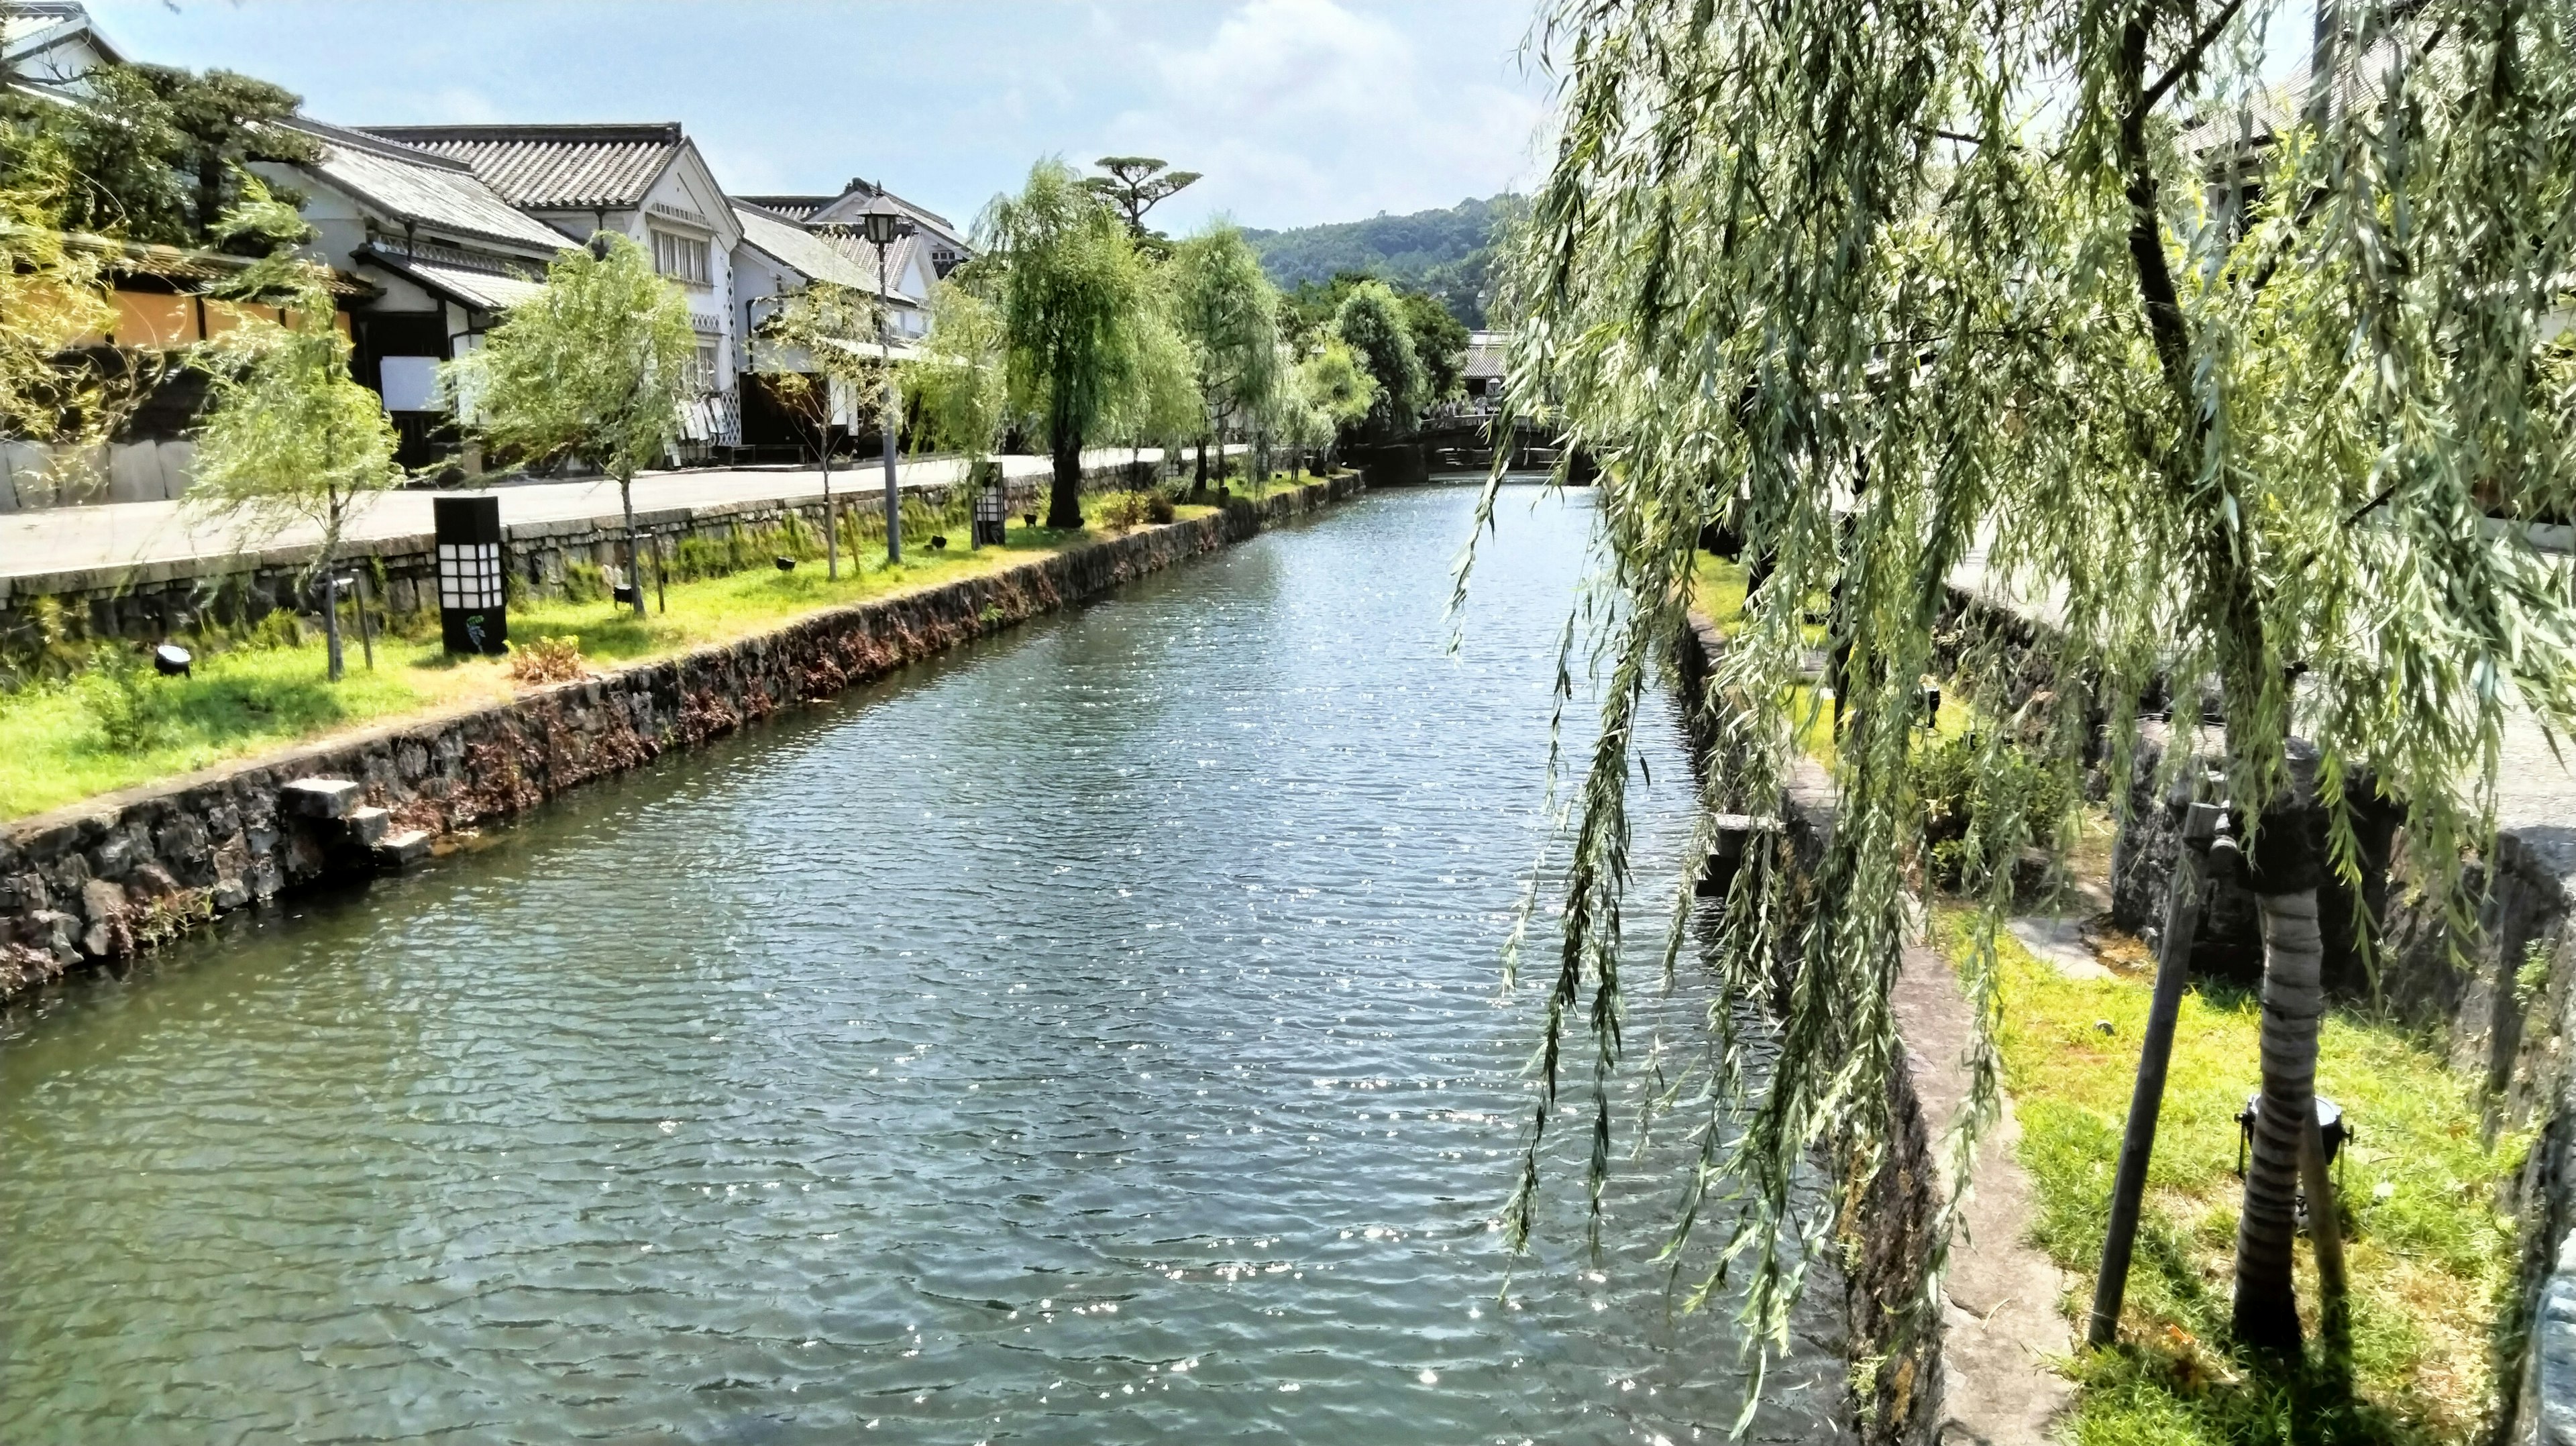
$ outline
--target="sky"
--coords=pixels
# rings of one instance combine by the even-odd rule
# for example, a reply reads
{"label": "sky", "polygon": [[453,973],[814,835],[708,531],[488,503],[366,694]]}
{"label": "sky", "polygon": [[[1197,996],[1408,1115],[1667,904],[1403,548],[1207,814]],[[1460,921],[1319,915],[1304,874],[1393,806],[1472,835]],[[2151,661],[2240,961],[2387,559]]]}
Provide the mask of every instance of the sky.
{"label": "sky", "polygon": [[963,225],[1046,154],[1083,166],[1105,154],[1146,154],[1207,176],[1153,213],[1153,225],[1180,233],[1219,213],[1249,227],[1291,226],[1440,207],[1526,185],[1552,86],[1539,64],[1521,53],[1534,15],[1531,0],[1104,0],[843,0],[122,0],[88,0],[98,25],[131,60],[247,72],[297,91],[314,117],[341,125],[680,120],[729,192],[838,192],[852,176],[875,180]]}

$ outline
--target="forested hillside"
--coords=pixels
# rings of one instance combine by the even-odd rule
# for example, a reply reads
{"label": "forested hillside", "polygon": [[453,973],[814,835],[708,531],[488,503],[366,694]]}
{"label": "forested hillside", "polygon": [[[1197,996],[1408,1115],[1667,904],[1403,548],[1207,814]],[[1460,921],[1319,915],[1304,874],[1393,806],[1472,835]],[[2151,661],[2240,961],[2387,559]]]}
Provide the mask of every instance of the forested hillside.
{"label": "forested hillside", "polygon": [[1488,266],[1497,230],[1525,212],[1526,202],[1508,193],[1485,200],[1469,199],[1451,208],[1273,231],[1247,230],[1245,236],[1262,256],[1267,273],[1284,289],[1328,280],[1340,273],[1364,273],[1437,296],[1459,320],[1474,328],[1486,325]]}

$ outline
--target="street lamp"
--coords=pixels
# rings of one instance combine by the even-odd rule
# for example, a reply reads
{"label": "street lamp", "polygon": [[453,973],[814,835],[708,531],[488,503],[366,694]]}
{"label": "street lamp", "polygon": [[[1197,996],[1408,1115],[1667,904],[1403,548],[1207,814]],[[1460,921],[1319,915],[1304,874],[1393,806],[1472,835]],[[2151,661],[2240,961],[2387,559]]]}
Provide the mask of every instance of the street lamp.
{"label": "street lamp", "polygon": [[895,429],[898,403],[890,357],[887,247],[914,229],[881,191],[859,215],[863,238],[876,249],[880,305],[878,317],[881,363],[885,369],[886,405],[881,427],[888,564],[893,565],[901,561],[899,498],[897,481]]}

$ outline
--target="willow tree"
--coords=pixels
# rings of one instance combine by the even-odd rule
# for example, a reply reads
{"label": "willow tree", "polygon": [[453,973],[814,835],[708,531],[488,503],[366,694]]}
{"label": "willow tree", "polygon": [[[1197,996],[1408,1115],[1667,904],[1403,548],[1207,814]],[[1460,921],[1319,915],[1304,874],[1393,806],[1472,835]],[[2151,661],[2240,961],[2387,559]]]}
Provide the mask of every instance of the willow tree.
{"label": "willow tree", "polygon": [[639,618],[644,612],[640,552],[631,497],[636,472],[665,461],[681,432],[680,406],[689,394],[695,343],[686,304],[675,285],[655,273],[650,256],[623,234],[601,232],[586,247],[557,253],[540,294],[515,306],[476,351],[448,366],[447,383],[476,428],[497,448],[540,463],[571,456],[616,480],[622,502],[630,599]]}
{"label": "willow tree", "polygon": [[907,395],[920,410],[928,436],[939,446],[962,453],[970,465],[986,460],[999,444],[1009,416],[1003,324],[996,308],[973,288],[954,278],[934,283],[929,299],[930,328],[918,347],[919,357],[900,368]]}
{"label": "willow tree", "polygon": [[[845,409],[842,401],[882,396],[881,365],[868,347],[882,323],[876,300],[857,289],[825,281],[811,281],[786,295],[760,332],[776,360],[802,365],[768,374],[770,393],[790,419],[814,443],[822,485],[828,577],[838,579],[838,506],[831,489],[831,462],[837,419]],[[896,419],[880,415],[881,426],[892,426]]]}
{"label": "willow tree", "polygon": [[325,268],[295,254],[309,233],[293,206],[272,196],[256,179],[244,179],[242,199],[214,229],[219,241],[266,245],[269,253],[217,287],[219,297],[252,310],[230,328],[196,348],[194,359],[210,381],[209,402],[196,430],[192,481],[186,500],[192,509],[220,512],[257,534],[302,522],[318,533],[318,546],[305,578],[322,580],[328,678],[336,683],[344,670],[335,573],[348,523],[365,498],[400,481],[396,435],[380,398],[351,375],[352,343],[341,331]]}
{"label": "willow tree", "polygon": [[1052,459],[1053,475],[1046,525],[1051,528],[1080,528],[1081,449],[1098,434],[1116,401],[1132,384],[1136,358],[1135,322],[1147,304],[1141,260],[1121,216],[1089,191],[1060,159],[1035,164],[1020,194],[995,198],[977,224],[989,260],[998,265],[1008,384],[1015,411],[1035,417]]}
{"label": "willow tree", "polygon": [[101,367],[76,353],[82,342],[113,329],[118,311],[109,297],[108,249],[68,239],[61,228],[62,211],[73,188],[62,152],[39,138],[20,138],[9,182],[0,185],[0,435],[54,444],[48,469],[59,486],[132,411],[158,373],[146,358],[125,358],[120,366]]}
{"label": "willow tree", "polygon": [[1221,441],[1227,426],[1260,414],[1280,384],[1278,294],[1242,233],[1231,225],[1217,224],[1179,244],[1171,263],[1175,319],[1188,345],[1202,415],[1198,436],[1196,484],[1203,489],[1209,482],[1208,443],[1212,435]]}
{"label": "willow tree", "polygon": [[1295,396],[1293,428],[1298,446],[1319,448],[1323,468],[1329,472],[1336,442],[1342,432],[1363,422],[1377,405],[1378,386],[1358,354],[1348,344],[1329,334],[1313,352],[1298,362],[1283,391]]}
{"label": "willow tree", "polygon": [[[1711,1123],[1678,1231],[1726,1191],[1741,1195],[1717,1258],[1733,1261],[1758,1343],[1775,1343],[1833,1207],[1793,1188],[1810,1151],[1833,1146],[1866,1171],[1879,1161],[1896,1036],[1889,1009],[1924,841],[1914,737],[1927,673],[1978,712],[1987,755],[2022,748],[2070,784],[2090,748],[2124,779],[2151,708],[2224,717],[2223,795],[2247,822],[2266,951],[2262,1110],[2239,1235],[2234,1328],[2248,1346],[2296,1350],[2289,1253],[2298,1128],[2312,1113],[2321,869],[2359,881],[2355,813],[2374,791],[2407,809],[2408,853],[2443,891],[2491,836],[2500,742],[2517,713],[2555,737],[2576,717],[2576,614],[2521,524],[2570,507],[2565,393],[2541,366],[2544,317],[2563,306],[2576,213],[2576,62],[2565,0],[2347,0],[2318,27],[2313,86],[2284,102],[2252,80],[2267,0],[1936,0],[1892,7],[1848,0],[1566,0],[1542,32],[1563,71],[1561,130],[1516,260],[1512,409],[1542,406],[1596,460],[1609,611],[1596,645],[1605,692],[1569,835],[1563,927],[1547,1001],[1541,1133],[1557,1110],[1568,1032],[1590,1035],[1595,1209],[1611,1133],[1606,1081],[1621,1052],[1619,946],[1630,865],[1626,799],[1641,695],[1682,628],[1700,529],[1726,522],[1767,570],[1707,687],[1718,729],[1705,801],[1743,814],[1783,811],[1808,610],[1831,599],[1833,830],[1797,888],[1771,852],[1736,873],[1710,960],[1729,996],[1780,1008],[1758,1043],[1729,1008],[1709,1014]],[[2061,847],[2001,797],[2014,773],[1989,766],[1977,786],[1967,886],[1983,905],[1962,977],[1977,1014],[1971,1107],[1948,1145],[1958,1165],[1997,1100],[1995,932],[2024,846]],[[2040,625],[2024,647],[1972,622],[1954,656],[1937,634],[1962,586],[2017,606]],[[1525,1239],[1538,1175],[1534,1143],[1512,1225]],[[2297,823],[2303,795],[2323,814],[2323,858]],[[2192,748],[2178,735],[2164,768],[2182,777]]]}

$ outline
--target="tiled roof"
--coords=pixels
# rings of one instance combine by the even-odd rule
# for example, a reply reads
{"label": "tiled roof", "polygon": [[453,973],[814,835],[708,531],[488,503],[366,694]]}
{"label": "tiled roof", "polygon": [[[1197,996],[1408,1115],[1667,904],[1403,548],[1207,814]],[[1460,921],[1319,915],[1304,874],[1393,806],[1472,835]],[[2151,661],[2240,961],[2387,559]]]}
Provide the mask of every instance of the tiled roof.
{"label": "tiled roof", "polygon": [[818,235],[770,210],[737,200],[733,208],[746,242],[810,279],[873,292],[878,285],[872,248],[840,245],[835,238]]}
{"label": "tiled roof", "polygon": [[685,142],[679,122],[637,124],[378,126],[364,128],[370,134],[463,162],[510,204],[529,209],[576,209],[635,206]]}
{"label": "tiled roof", "polygon": [[814,214],[838,198],[831,196],[803,195],[766,195],[762,196],[738,196],[733,199],[799,223],[810,220]]}
{"label": "tiled roof", "polygon": [[386,259],[381,263],[406,275],[434,291],[484,311],[502,311],[543,294],[545,284],[533,280],[476,270]]}
{"label": "tiled roof", "polygon": [[568,237],[509,204],[463,162],[373,136],[299,119],[291,124],[323,142],[321,158],[303,167],[384,213],[387,220],[412,222],[473,237],[508,242],[549,253],[574,244]]}

